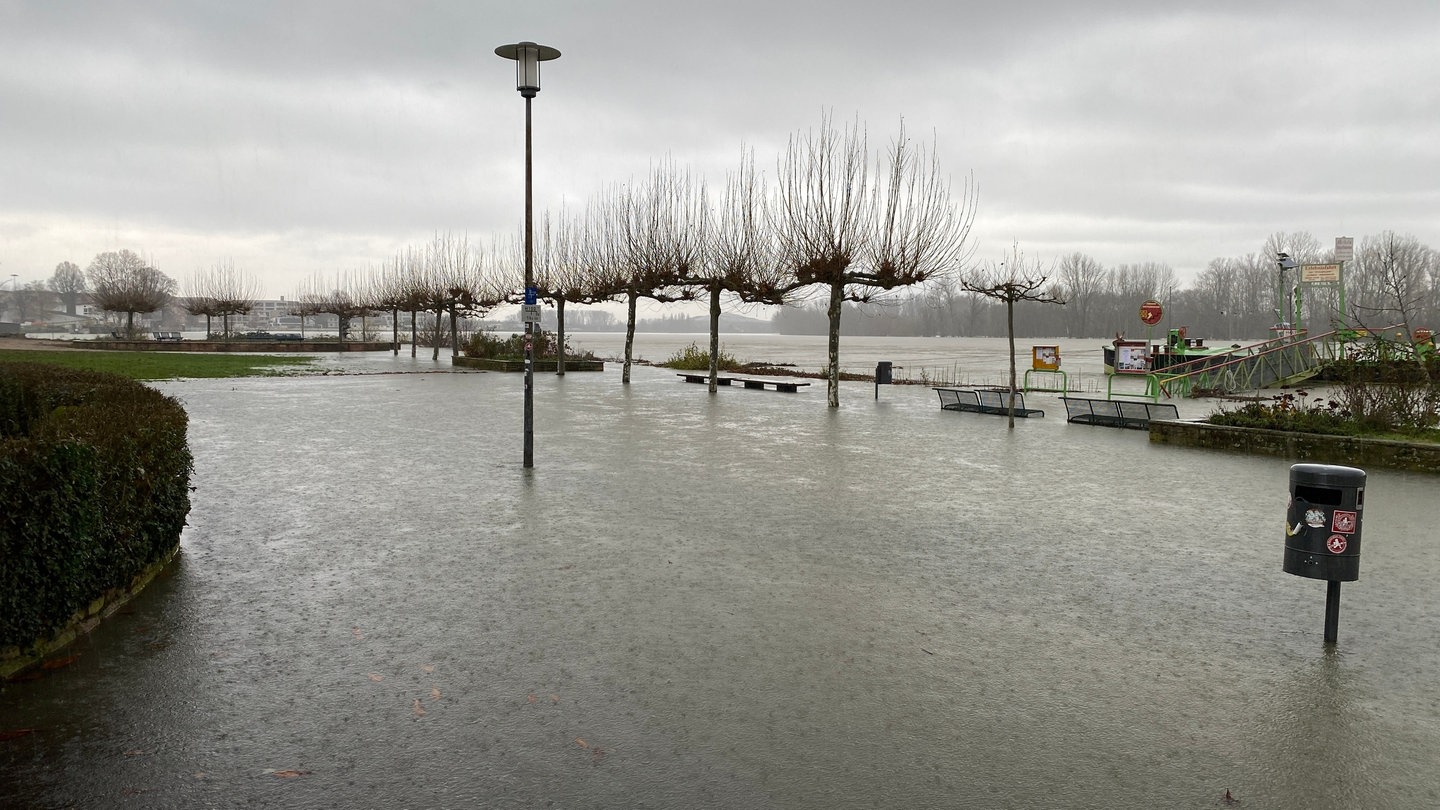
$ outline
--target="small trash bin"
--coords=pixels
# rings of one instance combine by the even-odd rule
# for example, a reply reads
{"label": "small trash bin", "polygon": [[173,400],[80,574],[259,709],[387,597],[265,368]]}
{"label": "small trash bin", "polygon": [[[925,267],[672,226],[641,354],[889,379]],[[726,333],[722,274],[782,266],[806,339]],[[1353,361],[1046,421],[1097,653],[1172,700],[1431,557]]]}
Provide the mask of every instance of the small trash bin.
{"label": "small trash bin", "polygon": [[1290,470],[1290,497],[1286,519],[1283,570],[1294,575],[1337,582],[1358,580],[1364,491],[1366,473],[1362,470],[1341,466],[1305,463],[1293,465]]}
{"label": "small trash bin", "polygon": [[876,385],[887,384],[892,384],[892,361],[879,361],[877,365],[875,373],[875,381]]}

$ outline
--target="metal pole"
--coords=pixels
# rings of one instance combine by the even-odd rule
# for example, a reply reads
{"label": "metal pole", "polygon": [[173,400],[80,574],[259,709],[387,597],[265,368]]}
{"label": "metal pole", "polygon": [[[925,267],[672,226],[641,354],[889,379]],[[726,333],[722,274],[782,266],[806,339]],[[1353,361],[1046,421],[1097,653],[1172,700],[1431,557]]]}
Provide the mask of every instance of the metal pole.
{"label": "metal pole", "polygon": [[1328,581],[1324,633],[1324,642],[1328,644],[1334,644],[1337,640],[1341,582],[1336,580]]}
{"label": "metal pole", "polygon": [[[529,292],[533,287],[532,145],[531,132],[531,96],[525,95],[525,294],[528,304]],[[527,320],[525,325],[524,354],[525,370],[524,377],[523,468],[533,468],[533,407],[534,321]]]}

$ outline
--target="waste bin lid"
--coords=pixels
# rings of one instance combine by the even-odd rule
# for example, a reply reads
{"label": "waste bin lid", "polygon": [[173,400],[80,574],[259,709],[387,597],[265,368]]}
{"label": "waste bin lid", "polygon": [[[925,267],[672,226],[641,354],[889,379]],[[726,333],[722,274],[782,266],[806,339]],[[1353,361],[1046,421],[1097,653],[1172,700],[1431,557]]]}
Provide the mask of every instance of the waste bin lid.
{"label": "waste bin lid", "polygon": [[1309,463],[1294,464],[1290,469],[1290,482],[1294,483],[1326,487],[1356,487],[1364,485],[1366,478],[1365,471],[1352,467]]}

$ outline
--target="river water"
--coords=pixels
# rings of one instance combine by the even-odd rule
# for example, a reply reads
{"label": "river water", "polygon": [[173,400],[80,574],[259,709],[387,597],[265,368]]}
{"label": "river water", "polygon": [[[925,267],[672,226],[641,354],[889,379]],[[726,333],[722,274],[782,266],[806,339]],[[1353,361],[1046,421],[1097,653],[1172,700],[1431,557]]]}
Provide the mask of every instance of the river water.
{"label": "river water", "polygon": [[[1142,432],[1066,424],[1054,395],[1027,396],[1047,417],[1019,420],[942,411],[927,387],[843,383],[841,409],[825,408],[823,383],[797,394],[722,388],[715,396],[659,368],[536,376],[535,469],[522,471],[520,376],[447,370],[405,355],[325,356],[342,375],[158,383],[190,412],[196,467],[181,556],[154,585],[66,653],[70,665],[0,687],[0,807],[1422,808],[1440,806],[1440,576],[1433,477],[1369,470],[1360,581],[1344,585],[1338,646],[1322,644],[1325,584],[1281,572],[1289,460],[1150,445]],[[972,366],[924,340],[858,339],[841,344],[857,369],[875,359]],[[819,366],[824,341],[726,337],[728,349]],[[976,376],[1004,371],[1003,341],[963,341]],[[641,338],[642,357],[703,337]],[[576,336],[608,355],[611,337]]]}

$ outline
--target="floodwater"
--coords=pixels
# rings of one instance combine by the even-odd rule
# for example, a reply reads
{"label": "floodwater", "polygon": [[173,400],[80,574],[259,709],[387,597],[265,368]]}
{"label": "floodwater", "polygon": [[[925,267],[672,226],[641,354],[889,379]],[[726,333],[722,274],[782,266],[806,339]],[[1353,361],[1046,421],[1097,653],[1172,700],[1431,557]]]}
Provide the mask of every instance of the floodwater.
{"label": "floodwater", "polygon": [[[1344,584],[1337,646],[1322,643],[1325,585],[1280,570],[1290,462],[1149,444],[1142,432],[1067,424],[1054,396],[1027,396],[1047,417],[1025,420],[942,411],[928,387],[844,383],[841,409],[826,409],[822,383],[795,394],[686,385],[665,369],[640,367],[626,388],[614,366],[602,374],[536,375],[535,469],[521,470],[521,376],[430,371],[428,358],[326,357],[326,363],[365,374],[159,383],[187,406],[196,465],[192,511],[177,562],[135,601],[64,653],[75,661],[0,691],[0,807],[1180,808],[1273,808],[1440,807],[1440,610],[1435,477],[1369,470],[1360,581]],[[924,351],[901,340],[880,348],[898,360]]]}

